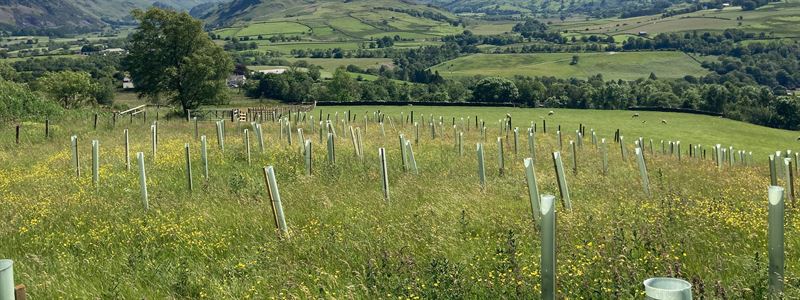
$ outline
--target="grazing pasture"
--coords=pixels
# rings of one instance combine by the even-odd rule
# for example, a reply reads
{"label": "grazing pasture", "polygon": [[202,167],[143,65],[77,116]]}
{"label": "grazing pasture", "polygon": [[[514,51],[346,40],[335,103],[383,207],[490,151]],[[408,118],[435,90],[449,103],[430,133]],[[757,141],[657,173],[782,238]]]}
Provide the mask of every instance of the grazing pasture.
{"label": "grazing pasture", "polygon": [[[110,115],[101,113],[96,129],[92,112],[73,112],[51,121],[47,138],[42,123],[21,123],[19,144],[15,144],[15,126],[0,127],[0,254],[15,261],[16,280],[27,285],[30,298],[403,298],[539,298],[542,277],[539,215],[532,211],[523,159],[532,156],[539,193],[556,195],[555,248],[558,298],[642,298],[644,279],[659,276],[680,276],[693,284],[694,298],[766,298],[768,285],[767,224],[767,187],[770,183],[767,154],[797,147],[797,134],[714,117],[669,113],[585,110],[441,107],[319,107],[306,114],[283,115],[283,121],[234,122],[201,117],[197,123],[178,118],[154,122],[154,113],[118,118],[113,127]],[[796,265],[800,265],[795,202],[787,200],[784,291],[787,299],[800,296]],[[712,144],[752,151],[754,156],[717,166],[711,158]],[[552,154],[560,150],[572,208],[564,208]],[[149,208],[143,206],[137,152],[143,152]],[[485,186],[480,185],[476,144],[483,143]],[[633,143],[641,136],[647,172],[642,173]],[[98,140],[97,181],[93,181],[91,140]],[[69,137],[76,135],[80,176],[77,172]],[[185,146],[188,145],[194,186],[188,184]],[[700,142],[707,155],[690,156],[687,149]],[[680,141],[683,148],[661,150],[661,141]],[[532,121],[536,126],[531,154],[527,134]],[[649,196],[642,189],[642,174],[649,174]],[[386,150],[386,169],[379,162],[379,147]],[[327,130],[319,125],[320,116],[333,122]],[[274,170],[275,187],[268,189],[266,182]],[[129,152],[125,149],[124,129],[129,130]],[[475,127],[475,117],[485,122],[485,130]],[[576,134],[580,123],[586,126],[581,139]],[[615,143],[615,130],[619,129],[623,144]],[[509,115],[513,127],[501,126]],[[126,163],[126,152],[132,157],[130,171]],[[276,229],[284,220],[286,232]],[[404,138],[410,147],[399,147]],[[519,127],[516,145],[514,128]]]}
{"label": "grazing pasture", "polygon": [[[684,53],[675,51],[660,51],[658,52],[612,52],[590,53],[547,53],[525,54],[476,54],[462,57],[442,63],[431,68],[445,77],[469,77],[477,75],[489,75],[510,77],[516,75],[539,76],[553,76],[561,78],[585,78],[603,73],[604,79],[613,79],[634,80],[640,78],[646,78],[652,71],[660,78],[681,78],[687,75],[702,75],[708,73],[700,64]],[[574,65],[570,63],[574,55],[579,56],[579,63]]]}
{"label": "grazing pasture", "polygon": [[800,33],[800,29],[796,26],[797,16],[800,11],[800,3],[796,0],[770,3],[752,11],[742,11],[741,7],[730,7],[723,9],[714,9],[704,10],[663,18],[651,15],[624,19],[614,18],[584,21],[557,23],[554,26],[562,30],[587,34],[606,34],[610,35],[631,34],[637,34],[642,31],[646,32],[650,35],[672,32],[711,31],[722,31],[726,29],[738,29],[759,34],[763,32],[769,37],[797,37]]}

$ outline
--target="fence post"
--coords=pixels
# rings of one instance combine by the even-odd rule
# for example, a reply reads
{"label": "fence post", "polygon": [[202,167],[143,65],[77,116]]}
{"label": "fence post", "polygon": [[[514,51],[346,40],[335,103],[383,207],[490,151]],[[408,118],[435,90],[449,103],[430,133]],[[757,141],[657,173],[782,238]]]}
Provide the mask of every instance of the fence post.
{"label": "fence post", "polygon": [[561,131],[559,130],[558,129],[556,133],[557,135],[558,144],[559,148],[559,151],[563,150],[563,145]]}
{"label": "fence post", "polygon": [[81,174],[80,167],[79,153],[78,146],[78,138],[76,135],[72,135],[74,136],[71,136],[71,144],[73,161],[73,165],[75,168],[76,173],[76,177],[80,177]]}

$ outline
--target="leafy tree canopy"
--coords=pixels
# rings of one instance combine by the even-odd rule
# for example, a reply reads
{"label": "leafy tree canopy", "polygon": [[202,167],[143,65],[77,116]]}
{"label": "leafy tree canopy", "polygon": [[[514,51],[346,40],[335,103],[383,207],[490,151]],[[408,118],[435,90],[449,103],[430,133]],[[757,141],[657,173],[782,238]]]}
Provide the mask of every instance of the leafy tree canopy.
{"label": "leafy tree canopy", "polygon": [[137,10],[133,12],[133,16],[140,24],[136,32],[132,35],[129,47],[129,54],[123,63],[136,85],[140,96],[149,98],[153,101],[165,100],[169,103],[180,104],[183,110],[196,108],[204,104],[222,103],[225,99],[225,80],[234,69],[230,56],[220,47],[214,44],[203,30],[201,22],[193,18],[189,14],[155,8],[151,8],[146,11]]}

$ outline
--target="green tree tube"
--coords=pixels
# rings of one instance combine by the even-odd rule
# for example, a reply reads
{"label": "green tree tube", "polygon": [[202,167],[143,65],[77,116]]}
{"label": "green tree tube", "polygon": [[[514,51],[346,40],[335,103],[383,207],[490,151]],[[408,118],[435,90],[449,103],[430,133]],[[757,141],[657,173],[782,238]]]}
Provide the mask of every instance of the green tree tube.
{"label": "green tree tube", "polygon": [[390,200],[389,193],[389,188],[388,171],[386,159],[385,149],[381,147],[379,150],[379,157],[381,170],[382,184],[384,200],[388,201]]}
{"label": "green tree tube", "polygon": [[285,218],[280,195],[276,181],[274,170],[272,166],[263,168],[265,180],[267,184],[267,191],[272,204],[273,215],[276,227],[280,232],[280,236],[287,239],[289,235],[287,224]]}
{"label": "green tree tube", "polygon": [[153,159],[153,162],[155,162],[157,157],[157,143],[158,145],[157,138],[157,130],[156,125],[151,125],[151,147]]}
{"label": "green tree tube", "polygon": [[130,171],[131,162],[130,159],[130,150],[129,137],[129,133],[128,129],[124,129],[123,133],[124,137],[124,150],[126,169],[128,171]]}
{"label": "green tree tube", "polygon": [[460,157],[464,155],[463,148],[463,132],[459,132],[458,135],[458,149],[459,155]]}
{"label": "green tree tube", "polygon": [[405,139],[403,133],[399,134],[399,142],[401,153],[401,159],[402,165],[404,172],[407,172],[409,169],[407,156],[405,144]]}
{"label": "green tree tube", "polygon": [[217,133],[217,137],[218,145],[223,153],[224,153],[224,137],[222,121],[217,121],[216,125]]}
{"label": "green tree tube", "polygon": [[640,172],[641,180],[644,192],[647,197],[650,197],[651,195],[649,187],[649,181],[648,174],[645,161],[642,152],[642,148],[635,148],[635,152]]}
{"label": "green tree tube", "polygon": [[335,144],[334,137],[332,133],[328,133],[327,144],[328,162],[332,164],[335,164]]}
{"label": "green tree tube", "polygon": [[504,173],[504,147],[502,137],[498,137],[497,139],[498,151],[498,160],[499,174],[502,176]]}
{"label": "green tree tube", "polygon": [[415,173],[413,174],[419,174],[417,164],[413,151],[412,145],[410,141],[406,140],[405,142],[406,150],[409,160],[410,169]]}
{"label": "green tree tube", "polygon": [[784,181],[784,187],[786,194],[785,199],[793,203],[794,199],[793,184],[793,176],[792,163],[791,158],[783,158]]}
{"label": "green tree tube", "polygon": [[147,189],[146,178],[144,156],[143,152],[138,152],[137,157],[139,169],[139,177],[141,196],[143,205],[145,210],[149,209],[148,193]]}
{"label": "green tree tube", "polygon": [[486,187],[485,164],[484,159],[484,153],[483,146],[480,142],[479,144],[478,142],[477,147],[478,172],[481,187],[484,188]]}
{"label": "green tree tube", "polygon": [[578,170],[577,160],[577,156],[576,145],[574,141],[569,141],[570,147],[572,153],[571,157],[573,173],[576,174],[577,174]]}
{"label": "green tree tube", "polygon": [[566,179],[562,160],[560,152],[553,152],[553,158],[554,166],[558,180],[558,184],[563,206],[569,211],[573,210],[572,209],[570,197]]}
{"label": "green tree tube", "polygon": [[555,197],[551,195],[542,195],[540,208],[541,218],[541,228],[540,232],[541,238],[541,294],[541,299],[548,300],[552,300],[556,299],[556,252],[556,242],[555,238],[556,230],[556,216]]}
{"label": "green tree tube", "polygon": [[248,129],[244,129],[244,133],[243,131],[244,137],[245,147],[246,157],[248,165],[249,167],[251,164],[251,155],[250,144],[249,131]]}
{"label": "green tree tube", "polygon": [[9,259],[0,259],[0,300],[15,300],[15,288],[13,266],[13,261]]}
{"label": "green tree tube", "polygon": [[536,160],[535,141],[535,135],[534,131],[529,129],[528,136],[528,144],[530,159],[531,157],[535,163]]}
{"label": "green tree tube", "polygon": [[532,214],[533,220],[537,222],[540,220],[539,214],[540,214],[539,202],[540,202],[536,177],[535,172],[534,162],[532,158],[524,158],[524,164],[526,175],[526,180],[529,193],[529,199],[531,204]]}
{"label": "green tree tube", "polygon": [[96,188],[99,184],[99,141],[97,140],[92,140],[92,173],[93,184]]}
{"label": "green tree tube", "polygon": [[209,178],[208,156],[207,154],[207,139],[205,135],[201,136],[201,158],[203,165],[204,175],[204,177],[207,181]]}
{"label": "green tree tube", "polygon": [[602,154],[602,173],[603,175],[607,175],[608,171],[608,150],[605,138],[604,137],[601,141],[601,147],[600,147]]}
{"label": "green tree tube", "polygon": [[312,166],[313,162],[312,157],[312,146],[311,141],[312,140],[308,139],[304,141],[304,149],[305,167],[306,175],[309,176],[312,174]]}
{"label": "green tree tube", "polygon": [[784,189],[778,186],[769,186],[768,191],[769,208],[768,211],[768,241],[769,263],[768,271],[769,273],[769,290],[774,296],[778,297],[783,291],[783,284],[785,263],[784,240],[784,218],[785,212],[784,193]]}

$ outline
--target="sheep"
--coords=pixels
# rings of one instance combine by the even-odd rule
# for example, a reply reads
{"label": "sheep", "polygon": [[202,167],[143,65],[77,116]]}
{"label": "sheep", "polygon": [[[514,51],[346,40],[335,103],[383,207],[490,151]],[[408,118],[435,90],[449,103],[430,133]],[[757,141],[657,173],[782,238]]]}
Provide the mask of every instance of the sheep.
{"label": "sheep", "polygon": [[552,110],[548,112],[548,116],[553,115],[554,114],[554,110],[553,112]]}
{"label": "sheep", "polygon": [[663,124],[667,124],[667,121],[662,119],[661,122]]}
{"label": "sheep", "polygon": [[632,116],[632,118],[638,118],[640,116],[639,113],[634,113]]}

